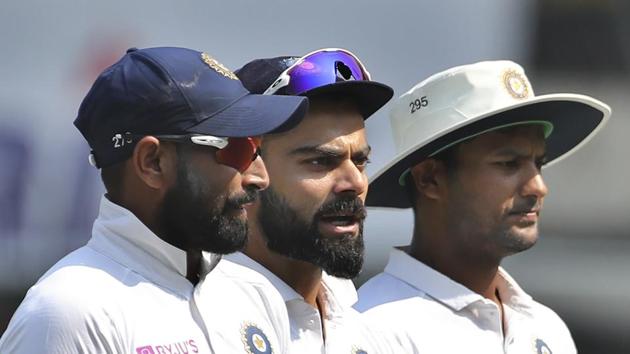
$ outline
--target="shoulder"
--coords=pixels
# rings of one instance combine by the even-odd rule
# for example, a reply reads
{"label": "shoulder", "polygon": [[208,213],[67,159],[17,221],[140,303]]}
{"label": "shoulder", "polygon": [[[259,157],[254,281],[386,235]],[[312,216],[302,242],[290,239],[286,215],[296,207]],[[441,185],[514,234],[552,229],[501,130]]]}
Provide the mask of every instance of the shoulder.
{"label": "shoulder", "polygon": [[532,319],[536,322],[536,326],[550,333],[553,333],[557,336],[562,337],[571,338],[570,332],[566,324],[556,312],[550,308],[532,299],[529,303],[529,308],[527,309]]}
{"label": "shoulder", "polygon": [[[406,336],[401,334],[388,323],[361,313],[352,308],[347,308],[342,315],[330,320],[335,323],[329,323],[330,329],[327,334],[327,338],[331,340],[326,344],[327,349],[334,348],[336,352],[340,352],[347,348],[357,348],[369,353],[409,353],[414,352],[409,350],[410,342]],[[335,341],[334,345],[331,341]]]}
{"label": "shoulder", "polygon": [[355,286],[352,280],[348,279],[331,276],[324,272],[322,276],[322,284],[328,294],[332,295],[341,306],[345,308],[353,306],[357,302],[358,298],[357,291]]}
{"label": "shoulder", "polygon": [[[73,353],[80,349],[84,351],[97,351],[118,342],[120,338],[112,324],[117,322],[117,315],[122,313],[112,295],[120,284],[113,275],[107,272],[107,268],[99,267],[93,263],[108,262],[84,247],[66,256],[50,269],[27,293],[23,301],[16,311],[0,343],[0,352],[23,353],[32,352]],[[109,267],[116,271],[115,266]]]}
{"label": "shoulder", "polygon": [[137,284],[141,279],[138,274],[88,247],[82,247],[63,258],[47,271],[28,292],[25,301],[29,299],[36,303],[42,303],[62,305],[68,305],[74,308],[88,308],[94,306],[101,307],[105,304],[116,301],[116,296],[125,296],[119,292],[129,291],[131,285]]}
{"label": "shoulder", "polygon": [[252,269],[228,260],[222,259],[212,272],[207,275],[202,286],[203,301],[206,305],[206,311],[221,319],[214,324],[208,324],[208,330],[222,339],[214,344],[216,352],[232,352],[241,348],[244,344],[251,345],[254,338],[261,340],[276,352],[285,352],[289,346],[290,340],[290,326],[285,303],[279,292],[265,276]]}
{"label": "shoulder", "polygon": [[[222,259],[213,271],[207,275],[207,279],[210,283],[223,284],[226,290],[222,291],[227,296],[240,296],[240,294],[247,294],[254,303],[260,304],[274,308],[279,306],[284,307],[285,305],[281,295],[274,285],[266,276],[251,268],[226,259]],[[230,293],[236,293],[236,295],[230,295]]]}
{"label": "shoulder", "polygon": [[380,273],[370,279],[358,289],[358,301],[354,306],[359,312],[363,312],[381,305],[390,303],[414,297],[423,297],[424,293],[416,289],[407,283],[387,273]]}

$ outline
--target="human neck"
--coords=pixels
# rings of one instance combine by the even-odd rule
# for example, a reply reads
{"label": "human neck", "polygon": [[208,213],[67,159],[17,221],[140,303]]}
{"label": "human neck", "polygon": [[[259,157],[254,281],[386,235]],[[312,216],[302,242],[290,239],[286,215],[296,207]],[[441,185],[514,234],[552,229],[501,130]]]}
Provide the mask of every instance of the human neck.
{"label": "human neck", "polygon": [[469,289],[499,304],[500,302],[497,293],[498,272],[501,259],[493,259],[481,253],[477,253],[453,247],[446,232],[441,230],[418,227],[420,223],[416,221],[412,242],[407,251],[409,255],[451,279],[465,286]]}
{"label": "human neck", "polygon": [[321,268],[309,263],[290,259],[283,256],[278,256],[284,259],[282,262],[278,262],[269,269],[299,294],[303,297],[305,302],[316,308],[320,309],[318,302],[318,295],[320,294],[321,286],[322,272]]}
{"label": "human neck", "polygon": [[187,264],[187,272],[186,277],[193,285],[197,285],[200,279],[201,268],[202,260],[202,254],[201,250],[189,250],[186,252]]}

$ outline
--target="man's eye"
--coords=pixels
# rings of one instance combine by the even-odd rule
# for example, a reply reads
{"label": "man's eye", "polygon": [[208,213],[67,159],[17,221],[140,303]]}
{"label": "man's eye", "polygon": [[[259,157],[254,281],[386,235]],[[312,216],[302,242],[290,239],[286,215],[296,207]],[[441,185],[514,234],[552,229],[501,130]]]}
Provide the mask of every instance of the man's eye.
{"label": "man's eye", "polygon": [[368,157],[364,158],[356,159],[354,162],[357,167],[361,168],[365,168],[371,161]]}
{"label": "man's eye", "polygon": [[500,166],[505,168],[512,169],[517,168],[519,163],[518,160],[509,160],[505,161],[499,161],[495,163]]}
{"label": "man's eye", "polygon": [[335,161],[333,158],[327,157],[319,157],[311,159],[305,161],[309,164],[315,166],[329,166],[333,165]]}

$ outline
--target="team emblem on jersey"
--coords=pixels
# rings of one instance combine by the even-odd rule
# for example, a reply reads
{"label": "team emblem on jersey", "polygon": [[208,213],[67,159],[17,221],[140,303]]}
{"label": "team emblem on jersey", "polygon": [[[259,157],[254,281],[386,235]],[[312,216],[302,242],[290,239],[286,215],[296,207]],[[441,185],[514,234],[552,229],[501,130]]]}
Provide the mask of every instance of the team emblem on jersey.
{"label": "team emblem on jersey", "polygon": [[211,68],[224,76],[234,80],[238,80],[238,77],[230,70],[229,69],[206,53],[202,53],[201,56],[202,60]]}
{"label": "team emblem on jersey", "polygon": [[537,338],[534,343],[536,353],[539,354],[553,354],[553,353],[547,344],[541,339]]}
{"label": "team emblem on jersey", "polygon": [[273,350],[271,344],[263,331],[253,323],[244,323],[242,327],[241,334],[242,340],[245,347],[246,353],[251,354],[272,354]]}
{"label": "team emblem on jersey", "polygon": [[524,76],[517,72],[513,70],[507,70],[503,76],[503,82],[509,94],[513,97],[517,99],[523,99],[528,97],[530,92],[529,86]]}
{"label": "team emblem on jersey", "polygon": [[364,350],[357,347],[353,347],[352,352],[350,353],[355,354],[368,354],[368,352]]}

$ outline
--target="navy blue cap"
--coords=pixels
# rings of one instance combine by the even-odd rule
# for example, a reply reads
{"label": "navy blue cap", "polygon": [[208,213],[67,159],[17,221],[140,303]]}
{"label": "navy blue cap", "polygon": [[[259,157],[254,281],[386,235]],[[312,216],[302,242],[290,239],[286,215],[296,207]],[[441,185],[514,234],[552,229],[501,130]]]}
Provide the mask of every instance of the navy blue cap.
{"label": "navy blue cap", "polygon": [[[361,80],[353,80],[351,81],[341,81],[318,87],[301,93],[300,96],[312,97],[323,94],[341,95],[355,101],[360,112],[365,120],[385,105],[393,97],[393,89],[386,85],[375,81]],[[282,73],[297,61],[301,57],[291,56],[280,56],[280,57],[256,59],[249,62],[235,72],[245,87],[251,92],[257,94],[261,94],[275,82]],[[274,95],[282,95],[281,90]]]}
{"label": "navy blue cap", "polygon": [[116,63],[101,73],[84,99],[74,123],[90,145],[97,167],[105,167],[124,160],[131,156],[135,145],[131,136],[167,134],[200,134],[224,137],[238,137],[255,136],[291,128],[302,119],[308,107],[307,98],[252,95],[232,72],[207,54],[190,49],[169,47],[142,49],[131,49]]}

